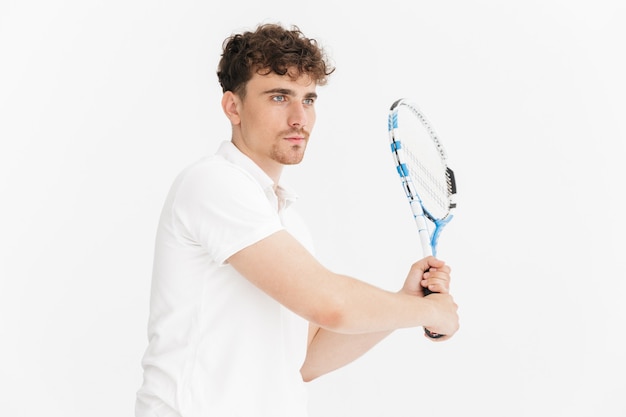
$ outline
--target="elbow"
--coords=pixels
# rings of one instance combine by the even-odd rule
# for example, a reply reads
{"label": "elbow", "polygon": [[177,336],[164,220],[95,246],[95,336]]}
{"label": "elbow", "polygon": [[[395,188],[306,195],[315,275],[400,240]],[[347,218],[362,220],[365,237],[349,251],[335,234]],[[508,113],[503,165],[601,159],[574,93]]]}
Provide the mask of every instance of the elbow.
{"label": "elbow", "polygon": [[359,297],[360,290],[363,284],[359,281],[348,277],[333,274],[325,283],[315,288],[312,295],[300,306],[302,310],[300,315],[321,328],[338,333],[361,333],[367,325],[367,317],[369,313],[369,306],[366,300],[373,297]]}
{"label": "elbow", "polygon": [[305,360],[305,361],[300,370],[300,372],[303,382],[308,383],[330,372],[333,369],[326,369],[325,371],[323,367],[313,365],[310,360]]}
{"label": "elbow", "polygon": [[349,332],[350,330],[350,310],[344,301],[338,297],[332,297],[334,298],[318,304],[311,314],[310,321],[320,327],[329,330],[340,333]]}
{"label": "elbow", "polygon": [[303,366],[301,370],[300,371],[303,382],[307,383],[312,381],[316,379],[316,378],[320,376],[313,373],[308,370]]}

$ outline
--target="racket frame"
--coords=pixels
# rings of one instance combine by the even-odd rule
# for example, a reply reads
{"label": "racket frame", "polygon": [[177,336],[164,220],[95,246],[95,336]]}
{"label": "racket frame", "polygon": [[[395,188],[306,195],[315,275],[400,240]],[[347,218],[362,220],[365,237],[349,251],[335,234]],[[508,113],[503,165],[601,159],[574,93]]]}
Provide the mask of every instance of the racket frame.
{"label": "racket frame", "polygon": [[[414,218],[417,228],[422,249],[423,256],[435,256],[440,235],[444,227],[452,220],[456,206],[454,199],[456,192],[456,185],[454,173],[447,165],[447,155],[437,135],[428,120],[417,106],[404,97],[395,101],[390,108],[388,120],[388,126],[389,138],[392,155]],[[398,111],[401,106],[408,108],[419,120],[427,132],[437,150],[443,164],[446,168],[445,172],[449,198],[448,212],[442,217],[438,219],[424,207],[423,202],[416,190],[404,157],[402,155],[402,140],[395,135],[398,127]],[[434,231],[429,229],[427,219],[431,221],[434,226]]]}

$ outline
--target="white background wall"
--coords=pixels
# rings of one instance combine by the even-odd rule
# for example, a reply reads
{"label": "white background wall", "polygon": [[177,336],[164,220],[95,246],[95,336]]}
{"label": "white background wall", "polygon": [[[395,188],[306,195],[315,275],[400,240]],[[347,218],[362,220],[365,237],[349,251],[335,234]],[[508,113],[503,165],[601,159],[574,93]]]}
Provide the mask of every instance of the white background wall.
{"label": "white background wall", "polygon": [[326,46],[338,68],[329,85],[319,89],[318,120],[305,162],[285,174],[301,193],[300,207],[316,236],[320,259],[331,268],[395,291],[419,253],[412,220],[387,148],[386,117],[390,102],[405,95],[417,100],[446,144],[459,189],[457,217],[443,234],[439,254],[453,266],[454,294],[460,306],[462,328],[454,339],[441,345],[427,342],[419,329],[396,332],[361,360],[312,383],[311,416],[625,416],[626,324],[623,195],[626,127],[625,7],[621,1],[389,1],[374,3],[255,1],[234,2],[180,1],[21,1],[1,0],[0,9],[0,414],[15,416],[131,416],[141,376],[154,236],[159,212],[170,183],[178,171],[229,137],[229,126],[218,105],[221,96],[215,74],[222,40],[233,32],[267,20],[296,25]]}

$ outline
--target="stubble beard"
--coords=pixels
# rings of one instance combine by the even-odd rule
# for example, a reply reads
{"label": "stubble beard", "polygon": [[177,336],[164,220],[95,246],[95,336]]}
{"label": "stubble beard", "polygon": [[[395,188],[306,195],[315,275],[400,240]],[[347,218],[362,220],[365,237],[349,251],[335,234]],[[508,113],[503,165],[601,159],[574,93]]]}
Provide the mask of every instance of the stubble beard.
{"label": "stubble beard", "polygon": [[[306,138],[298,144],[292,144],[282,138],[290,136],[289,134],[280,136],[279,142],[272,147],[271,154],[271,158],[275,161],[283,165],[292,165],[299,164],[303,159],[307,144],[308,144],[309,134],[308,132],[297,132]],[[290,132],[291,135],[294,132]]]}

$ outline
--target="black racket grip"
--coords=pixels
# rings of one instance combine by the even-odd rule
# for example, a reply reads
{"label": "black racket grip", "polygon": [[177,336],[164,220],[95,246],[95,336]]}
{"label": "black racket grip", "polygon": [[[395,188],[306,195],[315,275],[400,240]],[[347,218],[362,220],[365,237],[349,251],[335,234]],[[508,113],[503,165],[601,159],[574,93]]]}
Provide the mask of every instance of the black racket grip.
{"label": "black racket grip", "polygon": [[[445,335],[441,334],[432,332],[425,327],[424,328],[425,333],[429,338],[433,339],[437,339],[442,337]],[[424,296],[427,296],[433,293],[433,291],[431,291],[427,288],[423,288]]]}

